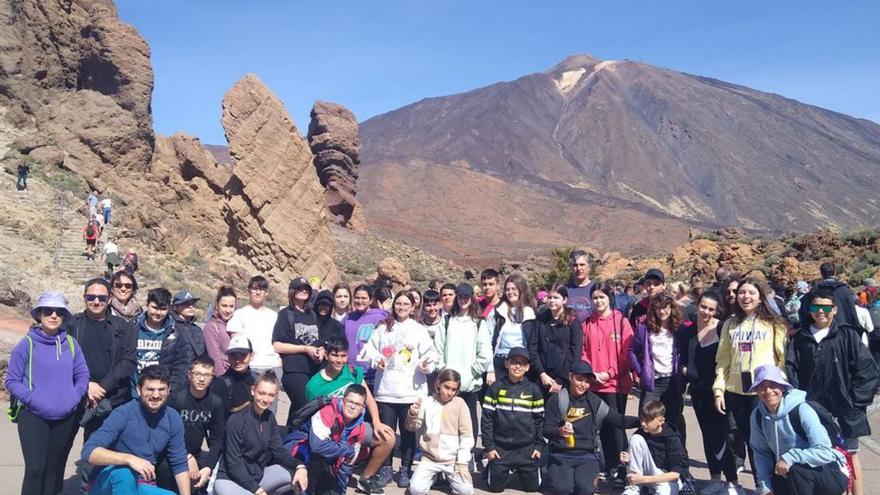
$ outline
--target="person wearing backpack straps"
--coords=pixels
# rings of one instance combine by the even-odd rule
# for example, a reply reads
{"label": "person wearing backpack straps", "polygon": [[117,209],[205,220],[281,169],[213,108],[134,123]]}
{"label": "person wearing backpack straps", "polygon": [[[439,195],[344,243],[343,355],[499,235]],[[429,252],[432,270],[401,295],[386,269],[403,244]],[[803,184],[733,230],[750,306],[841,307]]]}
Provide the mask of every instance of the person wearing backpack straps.
{"label": "person wearing backpack straps", "polygon": [[[548,493],[555,495],[588,495],[594,493],[594,483],[604,463],[600,433],[606,425],[621,429],[638,427],[638,417],[624,416],[591,391],[591,387],[597,383],[594,371],[588,362],[580,360],[571,367],[567,388],[560,389],[558,393],[552,395],[545,405],[545,419],[542,434],[549,440],[549,455],[545,485]],[[619,451],[614,453],[616,459]]]}
{"label": "person wearing backpack straps", "polygon": [[35,321],[28,333],[11,351],[5,385],[11,396],[10,419],[17,421],[22,454],[25,466],[21,493],[25,495],[61,493],[65,466],[77,429],[77,409],[87,391],[89,383],[89,371],[79,344],[63,330],[63,323],[72,317],[66,298],[59,292],[46,292],[41,295],[31,313]]}
{"label": "person wearing backpack straps", "polygon": [[808,309],[812,322],[807,330],[802,328],[792,336],[786,357],[786,369],[791,385],[806,392],[808,400],[817,402],[826,408],[838,419],[847,450],[852,456],[854,471],[854,495],[863,495],[864,491],[860,458],[857,454],[859,449],[859,437],[868,436],[872,433],[865,410],[872,403],[878,383],[880,372],[869,351],[860,341],[858,329],[839,322],[835,317],[838,311],[832,290],[820,286],[816,291]]}
{"label": "person wearing backpack straps", "polygon": [[749,443],[755,456],[756,474],[756,495],[840,495],[847,489],[849,472],[845,450],[837,448],[829,436],[828,428],[820,419],[820,412],[806,401],[806,393],[791,386],[780,369],[773,365],[762,365],[755,371],[755,384],[750,388],[750,392],[756,392],[760,401],[758,406],[751,415],[751,427]]}
{"label": "person wearing backpack straps", "polygon": [[505,279],[503,295],[497,305],[495,305],[484,320],[487,330],[492,337],[492,347],[494,351],[493,366],[489,368],[486,377],[487,386],[506,375],[505,361],[510,350],[516,347],[527,347],[528,343],[523,330],[523,322],[535,319],[535,300],[527,281],[525,277],[518,273],[513,273]]}

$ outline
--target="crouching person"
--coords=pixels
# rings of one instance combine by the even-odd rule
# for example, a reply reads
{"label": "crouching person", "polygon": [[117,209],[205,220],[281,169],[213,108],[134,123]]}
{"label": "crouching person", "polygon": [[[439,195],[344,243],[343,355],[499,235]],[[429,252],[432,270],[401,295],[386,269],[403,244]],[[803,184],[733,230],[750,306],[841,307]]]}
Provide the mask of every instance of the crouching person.
{"label": "crouching person", "polygon": [[591,385],[596,377],[590,363],[578,360],[571,368],[567,387],[550,397],[545,408],[544,436],[548,439],[550,455],[545,483],[547,493],[555,495],[591,495],[595,490],[594,483],[602,467],[603,458],[599,434],[605,424],[621,429],[625,427],[633,428],[638,425],[638,419],[631,416],[624,416],[612,409],[595,393],[590,392]]}
{"label": "crouching person", "polygon": [[772,365],[757,367],[754,384],[749,392],[757,392],[760,402],[751,417],[751,430],[749,442],[755,454],[757,477],[756,495],[839,495],[848,489],[848,471],[843,453],[833,447],[829,435],[816,410],[810,404],[805,402],[806,393],[793,387],[788,383],[780,369]]}
{"label": "crouching person", "polygon": [[304,465],[292,457],[289,451],[282,445],[281,430],[270,407],[277,397],[278,380],[273,371],[267,371],[257,378],[252,388],[252,402],[247,408],[230,415],[226,425],[225,448],[214,487],[214,495],[243,495],[247,494],[268,495],[288,492],[292,484],[304,490],[308,487],[308,477]]}
{"label": "crouching person", "polygon": [[629,452],[621,452],[621,461],[627,465],[627,485],[622,495],[636,495],[647,492],[657,495],[676,495],[681,487],[680,478],[687,465],[687,458],[678,433],[672,428],[665,425],[666,407],[659,401],[649,401],[644,404],[640,413],[640,427],[630,440]]}
{"label": "crouching person", "polygon": [[505,364],[509,374],[492,384],[484,397],[482,421],[482,438],[488,462],[487,471],[488,490],[492,492],[502,492],[507,486],[512,472],[520,477],[522,491],[537,492],[541,483],[539,467],[541,452],[543,446],[544,400],[540,387],[526,377],[529,367],[529,354],[523,347],[510,349]]}
{"label": "crouching person", "polygon": [[299,420],[305,411],[310,410],[315,401],[306,403],[291,423],[296,429],[287,436],[284,443],[285,449],[307,466],[309,479],[313,487],[308,493],[316,495],[340,495],[344,494],[355,464],[368,458],[373,436],[372,429],[363,421],[367,398],[367,390],[362,384],[350,384],[342,398],[333,397],[297,427]]}
{"label": "crouching person", "polygon": [[166,407],[169,391],[170,373],[165,366],[153,365],[143,368],[138,378],[139,399],[133,400],[115,409],[96,432],[92,434],[83,447],[82,459],[93,466],[89,491],[90,495],[131,494],[149,495],[172,494],[174,492],[156,487],[156,463],[159,458],[168,458],[179,494],[190,495],[190,481],[184,437],[184,428],[180,415],[173,409]]}
{"label": "crouching person", "polygon": [[414,403],[409,409],[405,424],[406,429],[416,432],[418,443],[423,457],[414,472],[409,489],[410,495],[427,495],[438,473],[443,475],[449,482],[453,495],[472,495],[474,491],[473,482],[468,467],[474,442],[472,426],[469,409],[463,399],[457,396],[461,383],[460,374],[455,370],[448,368],[439,373],[436,380],[436,391],[432,396]]}

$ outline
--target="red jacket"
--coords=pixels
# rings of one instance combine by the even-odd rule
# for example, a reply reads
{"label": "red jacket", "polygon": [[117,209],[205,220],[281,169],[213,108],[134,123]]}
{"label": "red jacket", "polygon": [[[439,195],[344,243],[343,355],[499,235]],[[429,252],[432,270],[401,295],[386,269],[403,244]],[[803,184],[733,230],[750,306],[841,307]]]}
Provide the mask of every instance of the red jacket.
{"label": "red jacket", "polygon": [[618,310],[613,310],[611,316],[602,319],[595,311],[586,322],[582,322],[583,342],[581,359],[589,362],[595,373],[606,372],[611,373],[611,378],[601,386],[595,385],[590,391],[605,393],[629,393],[632,386],[628,363],[627,352],[633,337],[633,331],[629,321]]}

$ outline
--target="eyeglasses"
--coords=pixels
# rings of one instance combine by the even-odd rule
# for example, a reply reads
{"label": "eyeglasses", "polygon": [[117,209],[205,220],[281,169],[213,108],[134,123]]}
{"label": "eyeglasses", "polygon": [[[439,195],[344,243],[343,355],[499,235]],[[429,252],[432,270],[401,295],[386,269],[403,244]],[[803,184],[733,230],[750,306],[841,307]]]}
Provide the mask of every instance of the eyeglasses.
{"label": "eyeglasses", "polygon": [[836,307],[832,304],[811,304],[809,307],[809,311],[812,313],[817,313],[821,311],[825,313],[829,313]]}
{"label": "eyeglasses", "polygon": [[44,307],[40,308],[40,312],[41,316],[46,317],[50,316],[55,315],[60,317],[63,316],[63,311],[59,308]]}
{"label": "eyeglasses", "polygon": [[117,282],[113,284],[113,287],[117,289],[123,289],[121,288],[128,289],[132,289],[133,287],[133,283],[123,283]]}
{"label": "eyeglasses", "polygon": [[89,294],[84,295],[86,301],[91,302],[97,300],[101,302],[101,303],[105,303],[109,300],[109,296],[105,295]]}
{"label": "eyeglasses", "polygon": [[343,399],[344,405],[352,409],[360,409],[365,407],[365,404],[360,402],[355,401],[348,399]]}

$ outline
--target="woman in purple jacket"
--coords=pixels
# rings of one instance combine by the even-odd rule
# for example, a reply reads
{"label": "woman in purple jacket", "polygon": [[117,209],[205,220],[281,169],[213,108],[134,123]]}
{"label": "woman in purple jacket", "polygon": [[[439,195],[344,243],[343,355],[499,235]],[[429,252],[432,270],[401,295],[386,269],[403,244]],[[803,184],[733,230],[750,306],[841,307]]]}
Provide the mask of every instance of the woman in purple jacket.
{"label": "woman in purple jacket", "polygon": [[31,327],[26,338],[21,340],[13,349],[10,357],[5,387],[21,406],[17,419],[20,441],[25,467],[21,494],[53,494],[61,492],[66,461],[78,428],[75,412],[87,390],[90,376],[80,345],[62,329],[63,322],[72,316],[64,295],[56,292],[48,292],[41,295],[36,306],[31,312],[36,324]]}
{"label": "woman in purple jacket", "polygon": [[388,317],[388,312],[379,308],[372,308],[374,293],[373,287],[363,284],[356,287],[353,293],[351,310],[342,322],[344,329],[345,336],[349,344],[349,364],[359,366],[365,371],[365,379],[372,390],[375,371],[368,362],[358,362],[356,358],[373,333],[374,329]]}
{"label": "woman in purple jacket", "polygon": [[629,363],[641,391],[639,409],[646,402],[659,400],[666,408],[666,423],[672,425],[682,437],[683,442],[685,434],[683,390],[685,381],[681,371],[680,330],[691,322],[685,323],[682,309],[669,294],[663,293],[654,298],[650,305],[645,319],[636,326],[628,352]]}

